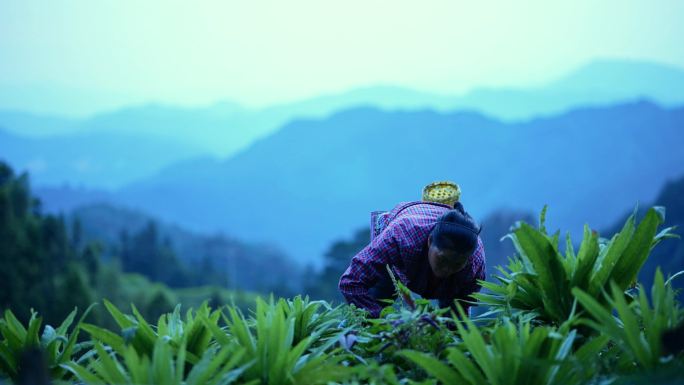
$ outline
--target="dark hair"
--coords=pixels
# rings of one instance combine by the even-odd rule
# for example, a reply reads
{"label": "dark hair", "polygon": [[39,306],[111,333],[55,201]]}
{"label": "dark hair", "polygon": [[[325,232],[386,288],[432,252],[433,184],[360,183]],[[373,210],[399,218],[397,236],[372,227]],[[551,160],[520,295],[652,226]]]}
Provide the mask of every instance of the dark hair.
{"label": "dark hair", "polygon": [[478,236],[481,230],[481,226],[477,224],[473,218],[466,212],[463,206],[460,202],[456,202],[453,209],[441,216],[431,233],[432,244],[439,249],[455,252],[457,257],[461,258],[468,257],[475,251],[478,241]]}

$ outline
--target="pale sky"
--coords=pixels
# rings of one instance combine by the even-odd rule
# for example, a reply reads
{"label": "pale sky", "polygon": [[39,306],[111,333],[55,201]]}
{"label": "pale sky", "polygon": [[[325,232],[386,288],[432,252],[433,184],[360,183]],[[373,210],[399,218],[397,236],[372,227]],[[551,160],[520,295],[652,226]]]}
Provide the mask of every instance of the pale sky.
{"label": "pale sky", "polygon": [[[400,1],[349,0],[213,1],[96,1],[92,0],[64,1],[0,0],[0,87],[6,90],[41,89],[71,90],[82,95],[93,95],[91,109],[96,110],[102,106],[153,101],[183,105],[208,104],[226,99],[252,106],[262,106],[377,84],[394,85],[441,93],[461,93],[478,86],[528,86],[543,83],[595,58],[619,58],[647,60],[684,67],[684,1],[577,0],[567,1]],[[12,100],[4,98],[0,108],[13,107]],[[17,99],[15,104],[32,102]]]}

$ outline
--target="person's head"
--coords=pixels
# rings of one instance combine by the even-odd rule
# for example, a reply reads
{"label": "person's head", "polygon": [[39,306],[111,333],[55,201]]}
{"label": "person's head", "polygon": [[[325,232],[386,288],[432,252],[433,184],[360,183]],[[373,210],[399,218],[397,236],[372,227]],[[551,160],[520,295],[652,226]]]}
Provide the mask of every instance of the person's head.
{"label": "person's head", "polygon": [[440,277],[445,277],[453,274],[463,269],[467,264],[471,256],[477,247],[478,237],[480,228],[469,214],[468,215],[459,201],[454,205],[454,209],[446,213],[440,218],[428,237],[428,261],[435,276]]}

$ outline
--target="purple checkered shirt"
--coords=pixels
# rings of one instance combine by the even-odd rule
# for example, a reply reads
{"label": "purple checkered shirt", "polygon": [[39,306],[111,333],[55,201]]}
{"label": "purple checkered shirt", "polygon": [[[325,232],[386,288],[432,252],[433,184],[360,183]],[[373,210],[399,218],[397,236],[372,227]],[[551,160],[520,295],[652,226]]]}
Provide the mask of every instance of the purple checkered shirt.
{"label": "purple checkered shirt", "polygon": [[[427,299],[438,299],[441,306],[448,306],[455,299],[473,300],[468,295],[481,290],[477,280],[485,280],[485,255],[482,240],[478,236],[478,246],[466,265],[462,270],[449,277],[440,279],[434,276],[428,262],[427,238],[440,217],[453,208],[447,205],[429,202],[402,202],[390,211],[388,217],[389,222],[382,232],[352,258],[351,263],[339,281],[339,289],[349,303],[368,310],[373,317],[378,317],[383,305],[369,294],[369,289],[376,284],[389,263],[398,279],[414,292]],[[469,308],[467,304],[461,303],[465,310]]]}

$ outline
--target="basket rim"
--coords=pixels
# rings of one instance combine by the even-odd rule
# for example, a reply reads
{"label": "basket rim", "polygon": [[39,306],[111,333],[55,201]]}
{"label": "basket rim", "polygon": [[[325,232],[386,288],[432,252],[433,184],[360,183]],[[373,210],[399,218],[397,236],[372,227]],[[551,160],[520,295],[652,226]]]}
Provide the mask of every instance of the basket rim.
{"label": "basket rim", "polygon": [[461,190],[460,189],[460,186],[454,182],[450,181],[436,181],[438,182],[433,182],[425,186],[423,189],[424,192],[430,189],[437,187],[450,187],[457,191]]}

